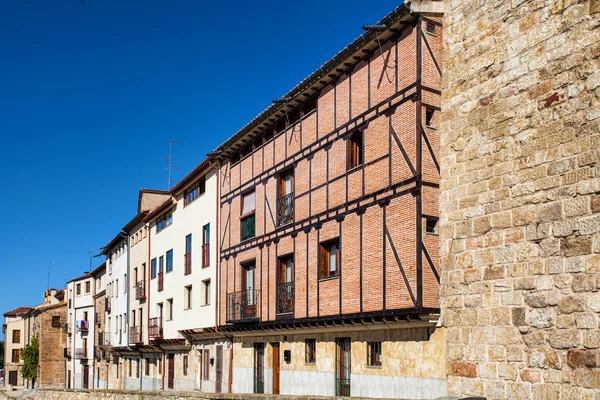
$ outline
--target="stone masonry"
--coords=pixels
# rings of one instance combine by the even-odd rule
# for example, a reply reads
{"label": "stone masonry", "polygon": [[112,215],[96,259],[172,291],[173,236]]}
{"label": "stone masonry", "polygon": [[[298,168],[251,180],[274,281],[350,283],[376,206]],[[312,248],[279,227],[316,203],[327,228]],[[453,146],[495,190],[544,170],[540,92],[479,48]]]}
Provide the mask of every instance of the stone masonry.
{"label": "stone masonry", "polygon": [[600,292],[600,53],[600,0],[449,0],[445,2],[444,67],[441,152],[441,210],[442,316],[447,335],[449,387],[451,394],[485,396],[490,399],[600,399]]}

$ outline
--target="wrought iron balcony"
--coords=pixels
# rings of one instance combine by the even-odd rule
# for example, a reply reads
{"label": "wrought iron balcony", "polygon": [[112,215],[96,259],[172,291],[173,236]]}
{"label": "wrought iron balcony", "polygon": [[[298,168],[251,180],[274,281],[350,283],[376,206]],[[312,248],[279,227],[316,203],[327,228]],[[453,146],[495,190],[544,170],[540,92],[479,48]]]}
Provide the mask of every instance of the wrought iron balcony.
{"label": "wrought iron balcony", "polygon": [[111,311],[111,304],[110,299],[109,297],[105,297],[105,312],[110,313]]}
{"label": "wrought iron balcony", "polygon": [[231,322],[258,319],[259,317],[259,310],[258,306],[260,301],[260,290],[246,290],[227,294],[226,305],[227,310],[226,315],[227,322]]}
{"label": "wrought iron balcony", "polygon": [[87,359],[88,357],[88,355],[87,348],[77,348],[76,350],[75,348],[74,357],[76,359]]}
{"label": "wrought iron balcony", "polygon": [[158,317],[154,318],[149,319],[149,337],[152,338],[162,338],[163,336],[162,318]]}
{"label": "wrought iron balcony", "polygon": [[241,241],[244,241],[252,238],[255,237],[255,214],[246,217],[240,221],[241,223]]}
{"label": "wrought iron balcony", "polygon": [[283,284],[279,284],[277,287],[277,304],[276,306],[277,314],[288,314],[294,312],[295,297],[294,286],[294,282],[288,282]]}
{"label": "wrought iron balcony", "polygon": [[157,279],[158,278],[157,284],[158,286],[158,291],[163,291],[164,275],[164,273],[159,271]]}
{"label": "wrought iron balcony", "polygon": [[146,298],[145,285],[145,280],[140,280],[142,281],[138,281],[135,287],[136,289],[136,300],[142,300]]}
{"label": "wrought iron balcony", "polygon": [[81,320],[78,324],[78,328],[77,328],[79,332],[88,332],[89,330],[89,321],[85,320]]}
{"label": "wrought iron balcony", "polygon": [[281,226],[289,224],[294,222],[294,192],[290,193],[290,194],[280,197],[277,202],[277,226]]}
{"label": "wrought iron balcony", "polygon": [[210,245],[209,243],[205,243],[202,247],[202,267],[208,267],[210,264]]}
{"label": "wrought iron balcony", "polygon": [[184,275],[188,275],[191,274],[192,270],[192,254],[190,251],[189,253],[185,253],[184,258]]}
{"label": "wrought iron balcony", "polygon": [[131,326],[129,330],[129,340],[130,344],[138,344],[143,342],[142,333],[142,326]]}

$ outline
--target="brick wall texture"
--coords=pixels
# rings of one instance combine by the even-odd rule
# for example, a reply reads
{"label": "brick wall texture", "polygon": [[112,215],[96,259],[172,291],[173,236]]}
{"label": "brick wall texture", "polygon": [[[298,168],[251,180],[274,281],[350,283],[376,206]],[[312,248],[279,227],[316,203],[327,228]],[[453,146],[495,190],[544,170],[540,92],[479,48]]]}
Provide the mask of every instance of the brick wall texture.
{"label": "brick wall texture", "polygon": [[442,269],[442,318],[447,331],[449,387],[452,394],[485,396],[489,399],[600,399],[600,331],[598,325],[600,313],[600,138],[600,1],[594,0],[512,0],[478,1],[450,0],[445,2],[444,62],[441,150],[440,247]]}

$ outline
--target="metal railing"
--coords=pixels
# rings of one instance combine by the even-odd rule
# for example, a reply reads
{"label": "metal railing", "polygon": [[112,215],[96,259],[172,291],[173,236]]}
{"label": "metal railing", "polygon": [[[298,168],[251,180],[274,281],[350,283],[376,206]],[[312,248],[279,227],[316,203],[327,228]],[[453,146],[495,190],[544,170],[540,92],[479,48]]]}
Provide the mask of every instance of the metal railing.
{"label": "metal railing", "polygon": [[202,247],[202,267],[208,267],[210,264],[210,245],[209,243],[205,243]]}
{"label": "metal railing", "polygon": [[137,282],[135,287],[136,289],[136,300],[142,300],[146,298],[145,285],[145,280],[142,280]]}
{"label": "metal railing", "polygon": [[87,348],[76,348],[74,354],[74,358],[77,359],[87,359]]}
{"label": "metal railing", "polygon": [[82,321],[79,321],[78,331],[81,332],[88,332],[89,330],[89,321],[85,320],[80,320]]}
{"label": "metal railing", "polygon": [[129,330],[129,342],[132,344],[136,344],[141,343],[143,342],[142,335],[142,326],[131,326]]}
{"label": "metal railing", "polygon": [[191,274],[192,270],[192,253],[190,252],[184,254],[184,275],[188,275]]}
{"label": "metal railing", "polygon": [[155,318],[150,318],[149,323],[149,337],[152,338],[163,338],[162,318],[158,317]]}
{"label": "metal railing", "polygon": [[254,237],[255,237],[255,214],[253,214],[241,220],[241,239],[242,241],[250,239]]}
{"label": "metal railing", "polygon": [[277,202],[277,226],[281,226],[289,224],[294,222],[294,192],[290,193],[290,194],[280,197]]}
{"label": "metal railing", "polygon": [[295,297],[294,288],[294,282],[286,282],[288,283],[281,284],[277,286],[277,314],[285,314],[294,312]]}
{"label": "metal railing", "polygon": [[159,272],[158,275],[158,279],[157,283],[158,287],[158,291],[163,291],[164,275],[164,273],[163,272]]}
{"label": "metal railing", "polygon": [[258,306],[260,299],[260,290],[246,290],[227,294],[226,305],[226,317],[227,321],[239,321],[259,318]]}

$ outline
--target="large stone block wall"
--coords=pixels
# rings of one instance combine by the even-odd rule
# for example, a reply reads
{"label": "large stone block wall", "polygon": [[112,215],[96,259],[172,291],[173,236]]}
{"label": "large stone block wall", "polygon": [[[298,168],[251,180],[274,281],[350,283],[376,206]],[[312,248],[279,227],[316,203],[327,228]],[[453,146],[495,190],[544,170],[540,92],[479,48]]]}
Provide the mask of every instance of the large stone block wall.
{"label": "large stone block wall", "polygon": [[600,399],[600,331],[598,327],[600,308],[600,118],[600,0],[449,0],[445,1],[444,66],[441,150],[441,212],[442,314],[447,337],[449,391],[453,394],[485,396],[489,399]]}

